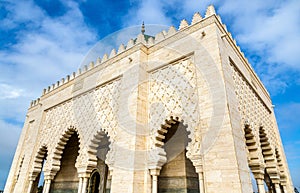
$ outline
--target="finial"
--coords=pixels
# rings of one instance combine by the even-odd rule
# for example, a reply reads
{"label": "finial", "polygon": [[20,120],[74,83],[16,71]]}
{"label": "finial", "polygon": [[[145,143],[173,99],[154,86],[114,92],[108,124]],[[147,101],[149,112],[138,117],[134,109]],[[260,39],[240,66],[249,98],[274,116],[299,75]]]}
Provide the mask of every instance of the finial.
{"label": "finial", "polygon": [[144,34],[145,32],[145,28],[144,21],[143,21],[141,29],[141,33]]}

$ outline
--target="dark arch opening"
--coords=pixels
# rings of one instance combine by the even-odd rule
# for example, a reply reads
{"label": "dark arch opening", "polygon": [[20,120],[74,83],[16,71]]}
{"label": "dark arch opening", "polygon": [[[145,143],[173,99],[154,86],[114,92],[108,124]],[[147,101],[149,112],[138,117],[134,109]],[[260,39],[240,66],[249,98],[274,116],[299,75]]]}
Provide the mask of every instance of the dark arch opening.
{"label": "dark arch opening", "polygon": [[100,189],[99,191],[100,183],[100,172],[99,174],[98,170],[94,170],[94,171],[91,176],[90,178],[89,187],[89,193],[99,193]]}
{"label": "dark arch opening", "polygon": [[177,122],[172,124],[171,124],[164,136],[165,138],[161,141],[164,143],[163,147],[166,152],[167,156],[167,163],[164,164],[160,172],[158,180],[158,193],[174,192],[179,193],[191,192],[195,193],[200,192],[199,187],[199,179],[194,167],[192,163],[186,156],[186,148],[189,141],[187,127],[183,122]]}
{"label": "dark arch opening", "polygon": [[101,138],[97,144],[98,144],[97,149],[96,147],[97,153],[97,165],[96,167],[91,174],[91,176],[89,180],[88,193],[110,193],[111,177],[109,174],[108,166],[105,164],[106,156],[109,150],[109,147],[110,143],[109,138],[107,134],[101,133],[101,137],[97,136],[94,138]]}
{"label": "dark arch opening", "polygon": [[76,160],[79,154],[79,139],[78,135],[75,131],[70,137],[67,142],[63,151],[61,160],[60,169],[57,173],[52,183],[51,184],[50,193],[59,192],[73,192],[77,192],[78,188],[79,180],[77,170],[75,166]]}
{"label": "dark arch opening", "polygon": [[40,170],[39,173],[38,173],[36,178],[33,183],[33,185],[31,191],[31,192],[38,193],[42,193],[44,184],[44,176],[43,169],[46,159],[47,161],[48,152],[46,147],[42,147],[38,152],[36,156],[36,160],[42,160],[40,161],[36,161],[36,165],[35,167],[39,168],[40,166]]}

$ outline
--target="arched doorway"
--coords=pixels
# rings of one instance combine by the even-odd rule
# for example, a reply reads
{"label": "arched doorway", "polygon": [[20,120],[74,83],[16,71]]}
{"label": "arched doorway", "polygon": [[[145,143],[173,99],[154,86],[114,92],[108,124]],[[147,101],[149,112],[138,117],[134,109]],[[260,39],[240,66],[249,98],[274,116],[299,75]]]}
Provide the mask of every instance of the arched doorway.
{"label": "arched doorway", "polygon": [[109,193],[110,191],[111,177],[109,174],[108,166],[105,163],[106,156],[108,151],[109,151],[109,147],[110,143],[109,138],[106,133],[101,132],[100,131],[99,136],[94,137],[99,139],[97,145],[97,155],[96,153],[97,159],[97,165],[96,167],[91,174],[89,181],[88,189],[88,193]]}
{"label": "arched doorway", "polygon": [[50,193],[60,192],[69,193],[73,193],[77,192],[78,188],[79,180],[76,167],[75,166],[76,160],[79,153],[79,138],[77,132],[74,132],[69,138],[67,142],[63,151],[61,160],[60,169],[57,173],[52,183],[51,184]]}
{"label": "arched doorway", "polygon": [[42,147],[41,147],[37,153],[34,163],[34,167],[36,171],[40,171],[39,172],[32,175],[36,175],[35,181],[34,179],[31,189],[31,191],[29,192],[36,193],[42,193],[43,191],[44,181],[43,168],[47,159],[47,156],[48,152],[46,147],[44,146]]}
{"label": "arched doorway", "polygon": [[158,193],[174,192],[179,193],[184,193],[189,192],[198,193],[200,192],[199,187],[199,180],[198,175],[195,170],[195,168],[190,160],[186,156],[186,147],[188,143],[188,133],[186,129],[187,127],[181,122],[177,122],[171,125],[166,134],[164,135],[165,137],[163,140],[164,145],[163,147],[166,152],[167,156],[167,162],[163,166],[160,172],[158,179]]}
{"label": "arched doorway", "polygon": [[100,174],[98,170],[94,170],[91,175],[89,185],[89,193],[99,193],[100,179]]}

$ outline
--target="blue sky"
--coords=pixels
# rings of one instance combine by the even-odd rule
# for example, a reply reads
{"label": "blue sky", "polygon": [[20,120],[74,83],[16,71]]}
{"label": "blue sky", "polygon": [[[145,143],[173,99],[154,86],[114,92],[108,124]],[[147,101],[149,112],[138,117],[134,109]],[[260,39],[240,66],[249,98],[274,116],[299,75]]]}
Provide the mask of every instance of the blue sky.
{"label": "blue sky", "polygon": [[177,27],[182,19],[186,19],[190,22],[194,13],[199,12],[204,15],[206,7],[210,4],[214,4],[218,13],[229,30],[233,35],[270,93],[275,106],[275,110],[293,181],[295,186],[300,188],[300,69],[300,0],[254,0],[250,1],[236,0],[225,0],[221,1],[211,0],[142,0],[115,1],[107,0],[84,0],[80,1],[64,0],[14,0],[10,1],[0,0],[0,105],[0,130],[1,134],[0,149],[0,189],[4,189],[5,183],[13,157],[28,106],[31,100],[39,97],[44,88],[77,69],[87,52],[101,39],[114,32],[130,26],[140,25],[143,20],[147,24],[173,25]]}

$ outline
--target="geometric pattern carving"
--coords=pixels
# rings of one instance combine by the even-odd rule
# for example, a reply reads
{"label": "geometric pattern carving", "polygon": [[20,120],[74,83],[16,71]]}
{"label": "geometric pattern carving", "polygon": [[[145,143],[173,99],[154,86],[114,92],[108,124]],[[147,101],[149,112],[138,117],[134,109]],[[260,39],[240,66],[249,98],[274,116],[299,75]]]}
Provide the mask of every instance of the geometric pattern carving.
{"label": "geometric pattern carving", "polygon": [[[89,156],[85,152],[90,148],[87,142],[91,141],[94,136],[96,130],[100,130],[105,131],[112,141],[115,136],[115,130],[118,126],[117,116],[119,108],[118,104],[120,85],[120,79],[115,79],[115,80],[107,83],[85,94],[75,97],[72,99],[49,109],[45,112],[45,116],[42,123],[42,130],[39,134],[43,135],[37,139],[41,140],[37,144],[44,144],[48,145],[49,155],[48,163],[45,167],[49,166],[53,171],[59,171],[60,155],[63,149],[59,149],[65,146],[60,146],[54,147],[56,144],[63,143],[64,135],[76,128],[76,131],[80,139],[80,144],[79,155],[76,161],[76,168],[86,166]],[[72,126],[71,130],[67,131],[66,130],[71,124]],[[85,135],[80,134],[84,131]]]}
{"label": "geometric pattern carving", "polygon": [[257,137],[255,138],[258,139],[258,130],[260,126],[263,126],[267,133],[270,138],[270,142],[275,148],[277,140],[275,138],[275,134],[272,128],[274,128],[274,124],[272,121],[272,115],[270,111],[259,97],[256,92],[234,65],[235,64],[229,63],[231,64],[232,76],[234,81],[235,91],[239,104],[238,108],[241,116],[242,126],[246,122],[250,123],[255,129],[253,134]]}
{"label": "geometric pattern carving", "polygon": [[[179,117],[185,120],[188,125],[187,129],[190,133],[189,137],[193,139],[193,133],[197,131],[196,123],[199,122],[198,113],[197,114],[198,108],[198,99],[196,85],[195,65],[188,59],[186,60],[165,66],[161,68],[150,73],[150,90],[148,98],[149,102],[149,124],[150,128],[151,136],[150,148],[155,148],[155,145],[158,143],[156,139],[157,130],[161,130],[162,126],[159,124],[165,122],[166,117]],[[191,131],[191,128],[196,129]]]}
{"label": "geometric pattern carving", "polygon": [[[235,91],[239,104],[238,108],[241,116],[242,126],[246,122],[251,123],[254,129],[253,133],[257,141],[259,138],[259,127],[263,127],[269,139],[268,140],[273,149],[278,145],[278,140],[275,133],[273,128],[275,127],[272,117],[273,116],[271,112],[264,103],[259,97],[254,89],[248,82],[235,66],[232,62],[230,63],[232,75],[234,81]],[[256,142],[259,143],[259,141]]]}

